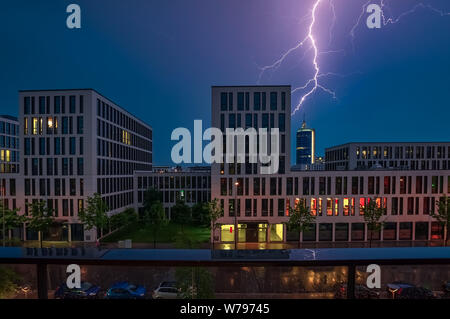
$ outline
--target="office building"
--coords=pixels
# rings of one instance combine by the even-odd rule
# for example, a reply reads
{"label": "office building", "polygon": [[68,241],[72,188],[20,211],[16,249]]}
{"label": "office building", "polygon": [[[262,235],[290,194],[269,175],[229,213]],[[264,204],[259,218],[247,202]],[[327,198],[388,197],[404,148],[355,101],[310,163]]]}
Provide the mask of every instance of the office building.
{"label": "office building", "polygon": [[[275,225],[266,214],[274,200],[261,200],[262,193],[269,192],[280,183],[289,169],[290,153],[290,98],[291,86],[213,86],[212,91],[212,126],[219,128],[223,133],[228,128],[256,128],[279,129],[279,166],[278,173],[270,177],[261,174],[261,163],[250,163],[248,158],[249,152],[249,139],[245,142],[246,160],[244,164],[236,163],[212,163],[211,168],[211,198],[218,198],[224,210],[224,217],[219,220],[221,227],[214,235],[215,239],[226,242],[234,239],[236,227],[238,231],[239,241],[267,241],[267,229]],[[261,150],[262,145],[257,145],[257,149]],[[268,139],[266,147],[270,149]],[[269,233],[275,234],[275,230]],[[225,145],[224,152],[227,150]]]}
{"label": "office building", "polygon": [[[152,169],[152,131],[151,127],[93,89],[72,89],[68,90],[27,90],[19,92],[19,102],[20,139],[23,151],[21,158],[22,176],[18,189],[23,190],[20,206],[22,213],[29,215],[28,204],[34,201],[44,200],[58,221],[44,239],[57,240],[77,240],[94,241],[98,235],[94,230],[86,231],[77,218],[79,212],[85,207],[87,197],[99,193],[109,209],[108,214],[114,214],[134,205],[134,194],[133,175],[136,170],[144,171]],[[24,239],[38,239],[36,233],[27,228]]]}
{"label": "office building", "polygon": [[450,170],[450,162],[447,156],[450,150],[450,142],[390,142],[386,143],[380,142],[362,142],[358,143],[349,143],[328,148],[325,151],[325,170],[332,170],[395,169],[414,170]]}
{"label": "office building", "polygon": [[164,207],[167,219],[173,218],[172,208],[179,199],[189,206],[193,206],[197,203],[206,203],[210,201],[211,197],[211,176],[210,167],[187,167],[183,168],[179,167],[154,167],[153,172],[143,171],[138,171],[134,174],[136,189],[135,201],[136,205],[135,209],[139,212],[140,216],[143,216],[143,204],[145,191],[152,188],[161,192],[162,197],[161,201]]}
{"label": "office building", "polygon": [[[430,214],[436,210],[436,202],[445,194],[450,194],[450,173],[448,163],[450,159],[450,143],[352,143],[326,149],[325,170],[323,166],[317,170],[282,170],[276,174],[259,175],[257,171],[240,169],[230,164],[213,164],[211,175],[211,197],[220,199],[225,214],[219,221],[221,228],[212,235],[221,243],[234,243],[235,239],[233,232],[237,225],[239,242],[276,243],[299,240],[299,232],[289,233],[284,225],[289,219],[289,208],[302,201],[309,207],[316,220],[311,229],[303,234],[300,240],[306,242],[363,242],[368,240],[369,234],[363,215],[364,208],[371,199],[386,209],[383,229],[373,234],[372,239],[383,241],[421,241],[438,240],[444,238],[444,229]],[[255,92],[278,97],[284,92],[286,101],[290,101],[290,87],[212,87],[212,125],[223,128],[239,126],[239,118],[255,118],[257,122],[263,116],[275,119],[284,115],[287,122],[273,121],[270,127],[282,127],[289,132],[290,103],[283,106],[281,101],[274,98],[272,106],[263,108],[255,97]],[[313,131],[309,131],[310,142],[314,139]],[[283,154],[289,159],[289,146]],[[289,144],[289,133],[282,138]],[[244,95],[244,104],[238,105]],[[311,143],[311,159],[313,154]]]}

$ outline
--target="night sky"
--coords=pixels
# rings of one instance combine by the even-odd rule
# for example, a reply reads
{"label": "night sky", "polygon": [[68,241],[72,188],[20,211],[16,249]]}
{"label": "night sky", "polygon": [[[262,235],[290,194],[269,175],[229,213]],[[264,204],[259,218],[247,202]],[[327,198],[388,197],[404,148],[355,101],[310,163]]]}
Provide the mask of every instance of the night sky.
{"label": "night sky", "polygon": [[[210,86],[215,85],[246,85],[265,84],[303,86],[314,73],[312,62],[313,50],[308,50],[308,44],[289,55],[277,69],[267,70],[258,82],[261,67],[272,64],[307,35],[314,0],[115,0],[2,1],[0,12],[0,113],[17,115],[18,89],[94,88],[152,126],[154,134],[154,165],[170,164],[171,132],[176,127],[192,128],[194,119],[203,119],[205,127],[210,124]],[[292,135],[300,125],[305,112],[308,126],[316,128],[317,155],[323,155],[325,147],[355,141],[450,141],[450,15],[442,16],[436,11],[420,7],[414,12],[403,16],[397,23],[370,30],[365,26],[366,14],[355,29],[353,46],[350,34],[367,0],[334,0],[336,19],[333,27],[333,16],[329,0],[322,0],[317,9],[313,33],[320,53],[318,57],[320,72],[341,74],[320,78],[321,84],[336,92],[337,100],[321,90],[310,96],[292,119]],[[71,3],[80,4],[82,12],[82,29],[72,31],[66,27],[66,6]],[[391,10],[385,10],[385,15],[396,18],[419,3],[411,0],[387,1]],[[450,0],[422,2],[444,12],[450,12]],[[292,98],[293,109],[301,96],[301,92],[295,92]]]}

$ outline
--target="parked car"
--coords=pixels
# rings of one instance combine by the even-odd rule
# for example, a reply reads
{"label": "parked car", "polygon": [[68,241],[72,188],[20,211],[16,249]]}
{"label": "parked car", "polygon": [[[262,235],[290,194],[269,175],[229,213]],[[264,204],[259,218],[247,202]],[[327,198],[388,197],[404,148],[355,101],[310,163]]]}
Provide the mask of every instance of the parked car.
{"label": "parked car", "polygon": [[144,286],[131,284],[128,282],[117,282],[112,285],[107,291],[105,297],[107,299],[141,299],[145,298],[146,293],[146,289]]}
{"label": "parked car", "polygon": [[179,290],[176,286],[176,282],[170,281],[165,281],[160,283],[158,287],[153,291],[152,298],[155,299],[176,299],[178,298]]}
{"label": "parked car", "polygon": [[[370,289],[363,285],[355,285],[355,298],[358,299],[379,299],[380,295],[379,291],[375,289]],[[338,290],[335,294],[335,298],[338,299],[343,299],[347,298],[347,284],[342,284],[338,286]]]}
{"label": "parked car", "polygon": [[430,290],[426,288],[417,286],[413,284],[406,283],[400,282],[395,282],[387,285],[387,289],[390,293],[393,299],[435,299],[436,297],[434,293]]}
{"label": "parked car", "polygon": [[54,299],[94,299],[99,298],[100,294],[100,287],[92,284],[88,282],[81,282],[81,288],[68,288],[66,283],[61,284],[56,290],[54,294]]}

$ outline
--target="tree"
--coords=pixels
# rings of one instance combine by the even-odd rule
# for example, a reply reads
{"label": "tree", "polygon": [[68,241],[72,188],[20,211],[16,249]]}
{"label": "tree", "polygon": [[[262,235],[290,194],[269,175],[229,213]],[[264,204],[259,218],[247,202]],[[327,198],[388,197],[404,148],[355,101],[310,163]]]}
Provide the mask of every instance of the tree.
{"label": "tree", "polygon": [[386,208],[382,207],[378,204],[376,199],[375,198],[369,199],[365,206],[360,208],[362,209],[364,221],[366,222],[368,231],[370,232],[369,239],[369,248],[371,248],[372,244],[373,232],[381,229],[383,225],[383,222],[380,222],[381,217],[386,213]]}
{"label": "tree", "polygon": [[[181,298],[190,299],[207,299],[214,298],[214,282],[213,277],[209,269],[202,267],[177,267],[175,274],[176,282],[180,292],[179,294]],[[177,248],[191,249],[198,246],[198,242],[187,236],[179,236],[177,242]]]}
{"label": "tree", "polygon": [[180,200],[177,200],[176,204],[172,207],[172,211],[171,218],[172,221],[181,225],[181,230],[184,235],[184,226],[192,223],[192,216],[190,207],[186,205],[184,201]]}
{"label": "tree", "polygon": [[153,231],[153,238],[154,248],[156,248],[157,236],[160,229],[166,225],[167,225],[168,221],[166,217],[164,208],[161,202],[159,201],[155,201],[149,210],[145,212],[145,218],[147,225],[152,225]]}
{"label": "tree", "polygon": [[181,298],[188,299],[210,299],[214,298],[214,289],[213,285],[214,281],[211,272],[207,268],[201,267],[177,267],[175,274],[177,284],[177,288],[179,288],[180,292],[179,294]]}
{"label": "tree", "polygon": [[223,216],[224,215],[224,211],[219,202],[217,198],[215,198],[215,199],[208,203],[208,207],[209,219],[211,223],[211,229],[213,240],[213,244],[212,246],[214,251],[215,240],[214,236],[215,232],[215,230],[219,228],[221,226],[217,224],[217,220]]}
{"label": "tree", "polygon": [[128,208],[121,212],[114,215],[109,218],[110,224],[114,230],[125,226],[131,225],[137,222],[138,220],[138,216],[134,209],[132,208]]}
{"label": "tree", "polygon": [[162,193],[154,188],[150,188],[146,190],[143,195],[143,204],[144,212],[147,211],[149,211],[152,205],[157,201],[162,202]]}
{"label": "tree", "polygon": [[11,269],[7,267],[1,266],[0,267],[0,299],[4,299],[9,297],[13,294],[14,294],[16,290],[18,287],[18,283],[20,279],[20,277]]}
{"label": "tree", "polygon": [[435,213],[433,209],[433,211],[430,215],[439,222],[444,228],[444,246],[448,245],[447,244],[448,239],[448,235],[450,228],[450,198],[445,195],[444,195],[436,202],[437,210]]}
{"label": "tree", "polygon": [[43,238],[44,233],[48,231],[54,222],[54,218],[52,215],[53,212],[46,206],[44,201],[35,201],[28,204],[28,208],[31,216],[28,220],[28,228],[38,232],[39,234],[40,248],[42,248],[42,244]]}
{"label": "tree", "polygon": [[81,210],[79,214],[79,219],[84,225],[87,230],[92,230],[93,228],[100,229],[101,235],[103,237],[103,228],[107,226],[109,218],[107,214],[108,208],[106,204],[98,193],[96,193],[91,197],[87,197],[87,204],[86,208]]}
{"label": "tree", "polygon": [[315,220],[315,216],[311,214],[309,207],[305,205],[304,201],[299,201],[294,208],[289,206],[289,219],[287,223],[287,228],[290,230],[299,231],[299,239],[298,246],[300,249],[300,240],[302,233],[308,230]]}
{"label": "tree", "polygon": [[192,213],[192,222],[197,225],[202,226],[208,226],[210,225],[210,221],[209,208],[208,204],[207,204],[199,202],[194,205],[193,205],[191,209]]}
{"label": "tree", "polygon": [[[25,221],[26,221],[26,217],[18,214],[18,209],[13,209],[11,210],[7,208],[3,207],[2,203],[0,203],[0,212],[2,212],[2,216],[1,217],[3,223],[3,217],[4,219],[5,229],[5,233],[8,232],[8,237],[10,241],[11,239],[11,231],[16,228],[22,226]],[[4,242],[6,238],[6,234],[3,234],[3,240]]]}

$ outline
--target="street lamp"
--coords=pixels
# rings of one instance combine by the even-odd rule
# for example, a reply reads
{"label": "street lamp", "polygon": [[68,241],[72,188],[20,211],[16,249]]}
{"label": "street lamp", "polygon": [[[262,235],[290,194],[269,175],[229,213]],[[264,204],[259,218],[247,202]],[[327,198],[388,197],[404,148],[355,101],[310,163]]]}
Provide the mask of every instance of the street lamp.
{"label": "street lamp", "polygon": [[234,202],[234,223],[235,231],[234,238],[235,246],[235,250],[237,250],[238,236],[238,232],[237,215],[237,192],[239,184],[240,183],[236,181],[235,184],[236,187],[234,197],[235,197]]}

